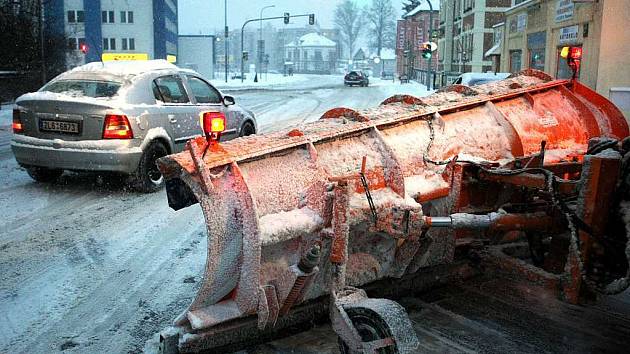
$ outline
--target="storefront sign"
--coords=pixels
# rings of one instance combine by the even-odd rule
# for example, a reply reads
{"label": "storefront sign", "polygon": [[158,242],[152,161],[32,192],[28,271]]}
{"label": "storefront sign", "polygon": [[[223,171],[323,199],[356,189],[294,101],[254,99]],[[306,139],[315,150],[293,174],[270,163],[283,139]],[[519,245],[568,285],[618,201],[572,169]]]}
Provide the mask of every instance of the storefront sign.
{"label": "storefront sign", "polygon": [[405,37],[405,23],[402,19],[398,21],[397,32],[397,49],[401,50],[404,49]]}
{"label": "storefront sign", "polygon": [[578,25],[574,25],[574,26],[565,27],[560,29],[560,36],[559,43],[562,44],[572,43],[577,41],[578,37],[578,30],[579,26]]}
{"label": "storefront sign", "polygon": [[177,57],[175,55],[167,54],[166,60],[170,63],[176,63],[177,61]]}
{"label": "storefront sign", "polygon": [[103,53],[102,56],[102,61],[109,61],[130,60],[148,60],[149,58],[148,54],[146,53]]}
{"label": "storefront sign", "polygon": [[573,0],[558,0],[556,4],[555,22],[561,22],[572,18],[574,11],[574,5]]}

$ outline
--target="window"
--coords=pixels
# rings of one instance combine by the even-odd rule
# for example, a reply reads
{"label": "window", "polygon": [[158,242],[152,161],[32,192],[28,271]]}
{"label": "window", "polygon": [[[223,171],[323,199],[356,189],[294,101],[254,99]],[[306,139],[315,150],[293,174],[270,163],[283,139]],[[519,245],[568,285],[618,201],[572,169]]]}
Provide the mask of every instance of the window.
{"label": "window", "polygon": [[109,49],[112,50],[116,50],[116,42],[115,38],[110,38],[110,44]]}
{"label": "window", "polygon": [[62,80],[60,81],[55,81],[48,84],[41,89],[44,91],[57,93],[66,92],[70,92],[74,95],[78,96],[97,97],[111,97],[116,95],[121,86],[121,83],[110,81],[73,80]]}
{"label": "window", "polygon": [[530,52],[530,63],[529,67],[533,69],[544,71],[545,67],[545,49],[543,48],[540,48],[536,49],[531,49]]}
{"label": "window", "polygon": [[77,50],[78,48],[77,43],[77,39],[75,38],[68,38],[68,49],[71,50]]}
{"label": "window", "polygon": [[158,78],[154,80],[154,85],[153,92],[156,99],[162,102],[167,103],[188,103],[189,100],[181,80],[179,76],[173,75]]}
{"label": "window", "polygon": [[102,23],[114,23],[114,11],[102,11]]}
{"label": "window", "polygon": [[103,38],[103,50],[109,50],[109,39],[107,38]]}
{"label": "window", "polygon": [[128,50],[128,43],[127,38],[122,38],[122,50]]}
{"label": "window", "polygon": [[86,45],[86,39],[84,38],[78,38],[78,43],[79,49],[85,45]]}
{"label": "window", "polygon": [[133,11],[120,11],[120,22],[123,23],[133,23]]}
{"label": "window", "polygon": [[67,12],[67,22],[70,23],[84,23],[85,19],[84,18],[84,11],[80,10],[70,10],[68,11]]}
{"label": "window", "polygon": [[129,50],[135,50],[135,39],[133,38],[129,38]]}
{"label": "window", "polygon": [[188,76],[188,81],[190,85],[193,94],[198,104],[209,103],[221,103],[221,97],[217,90],[212,87],[202,80],[196,77]]}
{"label": "window", "polygon": [[515,51],[510,51],[510,71],[513,72],[517,72],[521,70],[521,50],[517,50]]}

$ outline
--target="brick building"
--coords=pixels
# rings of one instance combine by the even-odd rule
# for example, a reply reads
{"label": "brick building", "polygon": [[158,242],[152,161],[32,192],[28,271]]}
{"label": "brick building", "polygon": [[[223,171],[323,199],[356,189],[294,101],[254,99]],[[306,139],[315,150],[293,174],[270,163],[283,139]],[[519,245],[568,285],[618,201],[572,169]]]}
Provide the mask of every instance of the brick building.
{"label": "brick building", "polygon": [[442,85],[449,84],[462,73],[469,72],[484,72],[491,71],[493,67],[491,58],[485,57],[485,53],[489,51],[494,45],[494,35],[493,26],[504,21],[504,11],[511,7],[516,0],[441,0],[439,23],[440,37],[438,43],[439,61],[438,65],[440,76],[439,80]]}
{"label": "brick building", "polygon": [[[400,76],[405,74],[410,78],[415,78],[426,84],[426,73],[429,61],[421,57],[420,45],[431,40],[430,28],[430,19],[432,16],[433,24],[432,28],[437,31],[439,23],[439,18],[440,0],[427,0],[411,11],[403,15],[401,20],[398,20],[397,25],[396,53],[397,59],[397,74]],[[434,52],[430,62],[432,70],[435,73],[437,66],[438,52]],[[430,11],[430,7],[427,1],[430,1],[434,11]]]}

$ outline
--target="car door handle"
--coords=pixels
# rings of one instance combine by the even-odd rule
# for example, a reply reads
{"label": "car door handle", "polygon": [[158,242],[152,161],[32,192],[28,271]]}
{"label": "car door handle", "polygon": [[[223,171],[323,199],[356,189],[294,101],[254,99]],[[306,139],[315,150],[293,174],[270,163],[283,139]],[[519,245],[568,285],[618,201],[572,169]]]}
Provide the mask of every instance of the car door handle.
{"label": "car door handle", "polygon": [[169,113],[168,118],[171,123],[176,123],[177,121],[177,120],[174,115],[170,114]]}

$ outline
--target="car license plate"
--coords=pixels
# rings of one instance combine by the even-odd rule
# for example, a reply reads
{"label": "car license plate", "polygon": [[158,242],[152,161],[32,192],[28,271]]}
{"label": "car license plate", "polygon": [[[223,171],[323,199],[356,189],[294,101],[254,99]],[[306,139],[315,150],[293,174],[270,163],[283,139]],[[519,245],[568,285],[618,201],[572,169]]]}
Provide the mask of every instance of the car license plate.
{"label": "car license plate", "polygon": [[72,133],[79,134],[79,123],[75,122],[60,121],[44,120],[40,120],[40,130],[44,131],[59,132],[68,133]]}

